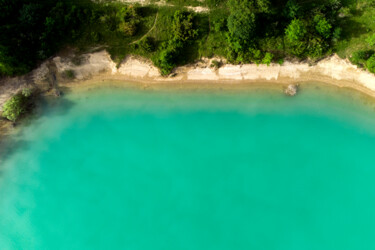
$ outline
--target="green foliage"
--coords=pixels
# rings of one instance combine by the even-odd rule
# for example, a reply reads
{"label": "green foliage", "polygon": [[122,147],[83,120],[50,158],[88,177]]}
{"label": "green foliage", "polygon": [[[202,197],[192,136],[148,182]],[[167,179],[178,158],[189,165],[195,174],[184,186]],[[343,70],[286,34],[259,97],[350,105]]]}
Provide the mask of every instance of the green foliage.
{"label": "green foliage", "polygon": [[166,75],[170,74],[174,67],[175,69],[176,65],[176,62],[175,64],[176,58],[176,50],[172,49],[174,48],[167,47],[166,49],[162,50],[157,58],[154,62],[155,65],[159,68],[162,75]]}
{"label": "green foliage", "polygon": [[375,55],[372,55],[366,62],[366,66],[369,71],[373,73],[375,73]]}
{"label": "green foliage", "polygon": [[274,55],[268,52],[267,52],[264,57],[262,61],[263,64],[267,64],[268,67],[271,63],[274,56]]}
{"label": "green foliage", "polygon": [[283,15],[289,19],[294,19],[299,17],[301,13],[301,6],[294,0],[289,0],[286,5],[284,9],[283,10]]}
{"label": "green foliage", "polygon": [[32,89],[28,88],[23,88],[25,89],[22,89],[21,93],[24,97],[28,97],[27,98],[31,96],[33,92]]}
{"label": "green foliage", "polygon": [[285,31],[285,33],[288,39],[293,42],[302,40],[306,34],[307,32],[307,30],[304,24],[301,20],[297,19],[294,19],[288,26]]}
{"label": "green foliage", "polygon": [[133,36],[135,35],[137,30],[137,26],[139,23],[139,17],[137,13],[137,9],[135,7],[131,6],[123,6],[116,14],[116,16],[118,20],[118,30],[126,36]]}
{"label": "green foliage", "polygon": [[30,103],[31,98],[32,94],[32,90],[30,89],[23,89],[22,92],[17,94],[12,97],[4,104],[3,109],[2,116],[7,119],[14,122],[18,120],[27,110]]}
{"label": "green foliage", "polygon": [[140,41],[139,44],[140,48],[145,52],[153,52],[155,50],[155,46],[154,41],[151,37],[146,37]]}
{"label": "green foliage", "polygon": [[173,35],[172,38],[173,40],[178,41],[184,42],[197,36],[197,32],[199,32],[195,29],[193,29],[193,15],[191,14],[184,13],[180,11],[176,11],[174,15],[174,16],[172,24],[172,31],[171,31]]}
{"label": "green foliage", "polygon": [[332,35],[333,41],[337,42],[341,37],[342,33],[342,29],[339,27],[337,28],[335,28]]}
{"label": "green foliage", "polygon": [[217,61],[218,60],[213,60],[211,63],[211,67],[212,67],[216,69],[220,68],[221,66],[221,62]]}
{"label": "green foliage", "polygon": [[75,78],[75,72],[72,70],[66,70],[63,72],[63,76],[67,79],[70,79],[71,80]]}
{"label": "green foliage", "polygon": [[366,66],[366,62],[374,53],[374,51],[370,50],[364,51],[366,50],[360,50],[355,52],[354,52],[350,58],[350,61],[358,66],[362,67]]}
{"label": "green foliage", "polygon": [[158,55],[153,61],[156,66],[160,68],[162,75],[166,75],[170,74],[173,68],[177,65],[179,56],[189,42],[193,40],[198,34],[198,30],[194,29],[193,18],[192,14],[186,13],[187,12],[176,11],[173,16],[172,25],[170,33],[170,38],[167,42],[163,43],[162,48]]}
{"label": "green foliage", "polygon": [[[76,47],[83,52],[89,48],[102,46],[107,49],[115,61],[120,62],[127,54],[137,54],[151,58],[160,69],[163,75],[169,74],[176,66],[201,57],[227,56],[228,61],[235,63],[246,63],[251,62],[269,64],[272,60],[277,61],[285,57],[312,58],[319,58],[332,52],[338,52],[342,55],[350,55],[356,50],[350,60],[358,65],[369,68],[371,53],[367,50],[375,47],[375,35],[369,35],[375,28],[375,8],[371,0],[361,0],[357,3],[353,0],[323,0],[313,1],[291,0],[208,0],[203,3],[195,0],[167,1],[175,6],[136,6],[115,1],[68,0],[48,1],[26,0],[0,0],[0,35],[0,76],[5,76],[26,73],[41,61],[51,56],[65,45]],[[210,6],[210,13],[191,14],[182,11],[186,5],[195,6]]]}
{"label": "green foliage", "polygon": [[239,51],[244,45],[249,44],[254,37],[254,32],[256,27],[255,20],[255,10],[254,1],[248,0],[229,0],[228,5],[230,10],[230,14],[228,18],[228,22],[227,24],[229,32],[229,41],[235,51]]}
{"label": "green foliage", "polygon": [[371,35],[366,39],[366,40],[369,45],[371,46],[375,46],[375,33]]}
{"label": "green foliage", "polygon": [[324,40],[318,37],[314,37],[309,40],[308,48],[307,46],[308,51],[308,55],[312,58],[317,58],[322,57],[327,50],[329,46]]}
{"label": "green foliage", "polygon": [[326,39],[330,37],[331,36],[331,32],[332,26],[326,19],[326,18],[321,15],[317,15],[314,17],[315,27],[316,31],[324,38]]}

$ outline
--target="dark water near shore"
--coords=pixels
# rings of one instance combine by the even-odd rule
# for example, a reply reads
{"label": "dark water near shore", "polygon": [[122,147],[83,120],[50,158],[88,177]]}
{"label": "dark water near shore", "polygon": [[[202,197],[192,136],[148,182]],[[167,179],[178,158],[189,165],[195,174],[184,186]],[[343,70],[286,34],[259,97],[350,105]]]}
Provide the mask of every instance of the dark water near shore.
{"label": "dark water near shore", "polygon": [[16,145],[3,159],[0,169],[0,249],[271,249],[375,249],[375,165],[374,161],[375,143],[375,106],[371,99],[353,91],[315,84],[302,86],[300,94],[292,99],[284,96],[278,87],[223,91],[218,89],[204,90],[139,90],[135,88],[111,88],[68,94],[61,100],[46,107],[41,116],[23,128],[14,138]]}

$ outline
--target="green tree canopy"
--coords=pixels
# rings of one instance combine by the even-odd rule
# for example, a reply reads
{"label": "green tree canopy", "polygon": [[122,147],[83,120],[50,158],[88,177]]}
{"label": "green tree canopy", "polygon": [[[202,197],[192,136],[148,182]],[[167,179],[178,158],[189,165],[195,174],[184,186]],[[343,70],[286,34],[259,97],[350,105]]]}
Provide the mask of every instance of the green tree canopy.
{"label": "green tree canopy", "polygon": [[283,15],[289,19],[293,19],[298,17],[300,15],[301,11],[301,6],[298,4],[297,4],[295,0],[289,0],[286,5],[283,11]]}
{"label": "green tree canopy", "polygon": [[301,20],[297,19],[294,19],[288,26],[285,31],[287,38],[291,41],[298,41],[302,39],[305,35],[307,32],[307,30],[304,24]]}
{"label": "green tree canopy", "polygon": [[324,16],[320,15],[316,15],[314,18],[315,26],[316,31],[324,38],[326,39],[330,37],[331,36],[331,32],[332,26],[326,19]]}
{"label": "green tree canopy", "polygon": [[241,47],[245,44],[248,44],[253,38],[256,25],[255,22],[256,17],[255,14],[255,6],[254,1],[250,0],[229,0],[228,5],[230,10],[230,14],[228,18],[228,24],[227,22],[231,42]]}
{"label": "green tree canopy", "polygon": [[178,41],[186,41],[190,39],[195,37],[197,34],[197,30],[193,29],[193,16],[192,14],[188,14],[180,11],[176,11],[174,14],[172,25],[172,35],[173,35],[172,39]]}

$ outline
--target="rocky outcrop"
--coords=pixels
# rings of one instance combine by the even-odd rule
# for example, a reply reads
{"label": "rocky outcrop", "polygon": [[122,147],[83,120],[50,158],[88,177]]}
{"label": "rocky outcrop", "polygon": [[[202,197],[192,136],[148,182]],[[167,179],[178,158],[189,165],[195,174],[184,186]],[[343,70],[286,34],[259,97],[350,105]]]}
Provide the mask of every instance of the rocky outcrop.
{"label": "rocky outcrop", "polygon": [[289,85],[288,85],[284,92],[286,95],[291,96],[295,96],[297,94],[298,90],[298,85],[291,84]]}

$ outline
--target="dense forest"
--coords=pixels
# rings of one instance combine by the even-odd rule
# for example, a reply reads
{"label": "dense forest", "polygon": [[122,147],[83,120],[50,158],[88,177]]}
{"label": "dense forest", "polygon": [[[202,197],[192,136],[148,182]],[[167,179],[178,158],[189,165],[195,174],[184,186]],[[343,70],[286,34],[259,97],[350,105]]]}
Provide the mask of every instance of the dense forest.
{"label": "dense forest", "polygon": [[[221,56],[233,63],[247,63],[268,64],[293,58],[301,60],[306,59],[317,60],[334,52],[338,53],[341,57],[348,57],[354,63],[375,73],[375,1],[371,0],[206,0],[202,2],[194,0],[169,0],[165,5],[156,4],[151,0],[149,5],[125,4],[114,1],[62,0],[58,1],[36,0],[0,0],[0,76],[20,75],[29,72],[40,62],[66,47],[76,48],[80,53],[94,48],[98,49],[106,48],[116,62],[120,62],[128,54],[140,55],[151,59],[165,76],[175,67],[203,57]],[[210,10],[205,12],[191,12],[185,6],[202,6]]]}

